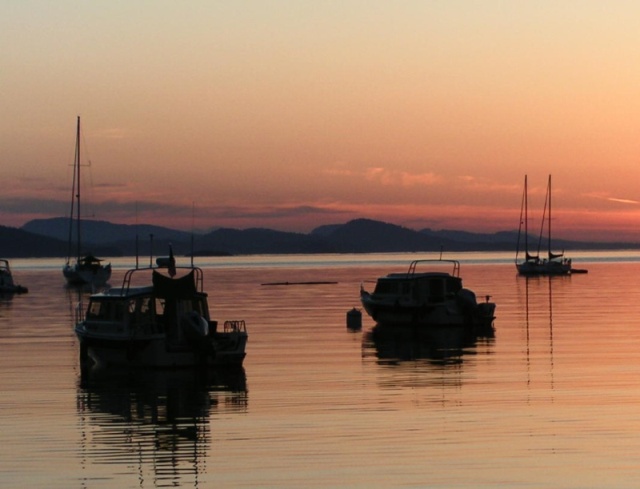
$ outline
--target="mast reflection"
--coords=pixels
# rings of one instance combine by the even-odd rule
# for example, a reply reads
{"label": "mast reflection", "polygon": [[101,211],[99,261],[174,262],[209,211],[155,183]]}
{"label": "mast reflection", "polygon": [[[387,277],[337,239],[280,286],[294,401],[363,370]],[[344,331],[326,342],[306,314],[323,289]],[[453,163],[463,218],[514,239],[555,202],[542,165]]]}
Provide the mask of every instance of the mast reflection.
{"label": "mast reflection", "polygon": [[[548,276],[544,277],[525,277],[524,306],[525,315],[524,320],[526,347],[527,384],[532,385],[532,372],[536,371],[533,364],[535,359],[542,357],[547,357],[550,386],[553,392],[555,386],[554,375],[554,323],[553,319],[554,293],[554,287],[559,288],[567,282],[571,276]],[[546,332],[546,337],[544,342],[539,338],[534,338],[534,332]]]}

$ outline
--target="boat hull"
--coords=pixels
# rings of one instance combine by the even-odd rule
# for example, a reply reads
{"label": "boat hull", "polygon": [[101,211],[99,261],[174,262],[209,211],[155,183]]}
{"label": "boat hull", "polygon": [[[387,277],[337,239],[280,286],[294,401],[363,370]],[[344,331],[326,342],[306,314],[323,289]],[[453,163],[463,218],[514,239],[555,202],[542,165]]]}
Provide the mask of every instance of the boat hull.
{"label": "boat hull", "polygon": [[10,269],[8,260],[0,259],[0,295],[4,295],[21,294],[29,292],[27,288],[17,284],[14,282],[12,273]]}
{"label": "boat hull", "polygon": [[27,288],[22,286],[17,285],[15,286],[0,287],[0,295],[7,295],[20,294],[27,293],[28,289]]}
{"label": "boat hull", "polygon": [[66,265],[63,269],[63,274],[69,285],[104,285],[111,279],[111,265],[99,266],[98,268],[94,267],[86,268],[77,264],[75,265]]}
{"label": "boat hull", "polygon": [[426,306],[414,304],[402,304],[396,301],[381,300],[364,291],[361,295],[361,302],[366,312],[379,325],[416,325],[428,327],[451,326],[490,326],[495,318],[495,304],[487,303],[466,306],[458,301],[450,301],[440,304]]}
{"label": "boat hull", "polygon": [[210,336],[201,338],[198,342],[173,346],[168,343],[165,335],[161,334],[134,339],[114,338],[89,334],[82,326],[77,326],[76,333],[80,342],[81,362],[90,359],[100,366],[158,367],[162,368],[200,366],[229,365],[241,366],[245,357],[245,350],[247,339],[246,333],[214,334]]}
{"label": "boat hull", "polygon": [[539,262],[527,261],[520,263],[516,265],[519,274],[522,275],[532,276],[547,275],[567,275],[571,273],[572,269],[570,260],[563,261],[543,261]]}

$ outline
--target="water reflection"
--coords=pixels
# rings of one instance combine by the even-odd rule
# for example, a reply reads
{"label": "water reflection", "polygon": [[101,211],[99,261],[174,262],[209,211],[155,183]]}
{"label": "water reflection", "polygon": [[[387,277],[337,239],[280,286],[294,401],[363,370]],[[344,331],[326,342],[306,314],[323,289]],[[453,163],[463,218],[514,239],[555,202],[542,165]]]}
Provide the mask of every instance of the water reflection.
{"label": "water reflection", "polygon": [[[533,365],[535,359],[541,358],[547,358],[550,389],[554,391],[554,360],[553,293],[554,283],[557,288],[562,283],[561,281],[570,279],[570,276],[549,276],[545,277],[525,277],[525,295],[524,300],[525,306],[524,310],[525,316],[524,320],[526,340],[527,385],[532,385],[532,372],[536,370]],[[538,330],[545,333],[546,341],[534,340],[532,336]]]}
{"label": "water reflection", "polygon": [[409,361],[424,360],[436,365],[457,365],[462,363],[464,355],[474,355],[479,343],[492,343],[494,339],[494,330],[493,326],[482,328],[459,326],[433,327],[406,327],[377,325],[363,337],[363,348],[374,352],[379,364],[396,364]]}
{"label": "water reflection", "polygon": [[207,452],[211,442],[211,413],[246,412],[248,400],[245,370],[241,367],[232,369],[167,371],[149,370],[136,371],[126,370],[94,370],[83,372],[77,391],[77,407],[81,430],[81,451],[82,465],[122,465],[117,479],[122,480],[122,472],[131,471],[129,475],[138,479],[141,487],[187,486],[198,487],[198,477],[205,472]]}
{"label": "water reflection", "polygon": [[15,294],[11,293],[0,293],[0,304],[4,303],[8,304],[11,304]]}

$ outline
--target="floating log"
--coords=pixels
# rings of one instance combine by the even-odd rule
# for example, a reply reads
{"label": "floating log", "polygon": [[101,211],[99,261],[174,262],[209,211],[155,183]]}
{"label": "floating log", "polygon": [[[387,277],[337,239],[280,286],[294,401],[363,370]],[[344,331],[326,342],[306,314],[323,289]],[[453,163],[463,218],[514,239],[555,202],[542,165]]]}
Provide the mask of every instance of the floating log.
{"label": "floating log", "polygon": [[323,285],[336,284],[339,282],[329,281],[317,281],[295,282],[290,282],[280,282],[262,283],[261,286],[267,286],[300,285]]}

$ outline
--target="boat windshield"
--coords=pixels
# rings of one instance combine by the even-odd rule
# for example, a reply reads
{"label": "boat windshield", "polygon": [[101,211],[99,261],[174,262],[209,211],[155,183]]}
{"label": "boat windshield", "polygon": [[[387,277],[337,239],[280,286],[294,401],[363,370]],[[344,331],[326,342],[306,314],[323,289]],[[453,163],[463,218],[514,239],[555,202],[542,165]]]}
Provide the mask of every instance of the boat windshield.
{"label": "boat windshield", "polygon": [[89,305],[87,313],[87,319],[94,321],[121,321],[124,319],[125,311],[125,304],[120,301],[94,301],[92,300]]}
{"label": "boat windshield", "polygon": [[408,281],[386,280],[383,279],[378,281],[375,288],[374,293],[379,294],[402,295],[406,295],[410,294],[411,290],[411,285]]}

